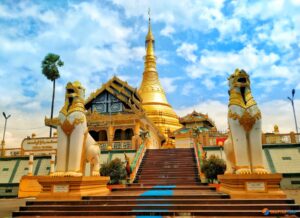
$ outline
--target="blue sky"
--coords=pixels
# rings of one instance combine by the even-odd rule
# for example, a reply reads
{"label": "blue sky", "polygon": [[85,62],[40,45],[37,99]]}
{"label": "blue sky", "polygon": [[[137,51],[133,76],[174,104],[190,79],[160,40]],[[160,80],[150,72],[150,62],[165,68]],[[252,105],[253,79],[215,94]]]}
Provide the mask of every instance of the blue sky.
{"label": "blue sky", "polygon": [[226,118],[228,97],[227,77],[237,68],[243,68],[250,74],[253,94],[263,112],[263,131],[272,131],[273,124],[278,124],[281,131],[288,132],[294,129],[293,117],[291,107],[286,97],[291,94],[291,89],[296,87],[296,110],[300,119],[300,39],[300,0],[238,1],[215,0],[209,1],[136,0],[68,1],[16,1],[0,1],[0,90],[1,94],[0,109],[12,114],[8,124],[7,140],[10,146],[18,146],[24,137],[34,132],[40,136],[47,135],[47,128],[43,127],[44,116],[49,116],[51,100],[52,85],[41,73],[41,61],[48,52],[59,54],[66,65],[61,69],[61,77],[58,81],[56,93],[55,109],[57,114],[63,103],[65,84],[69,81],[79,80],[87,89],[86,97],[115,74],[138,88],[143,72],[144,41],[147,30],[148,8],[151,7],[152,27],[156,42],[157,65],[160,78],[170,103],[181,117],[195,109],[208,114],[222,130],[227,128]]}

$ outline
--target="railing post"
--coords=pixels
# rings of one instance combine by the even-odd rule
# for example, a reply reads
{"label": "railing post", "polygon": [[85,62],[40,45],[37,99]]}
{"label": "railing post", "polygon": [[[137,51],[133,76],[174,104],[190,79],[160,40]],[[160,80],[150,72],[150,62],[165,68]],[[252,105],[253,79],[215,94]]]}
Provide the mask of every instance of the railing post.
{"label": "railing post", "polygon": [[262,133],[262,144],[266,144],[266,137],[265,133]]}
{"label": "railing post", "polygon": [[290,132],[290,135],[291,143],[295,144],[296,142],[296,136],[294,132]]}

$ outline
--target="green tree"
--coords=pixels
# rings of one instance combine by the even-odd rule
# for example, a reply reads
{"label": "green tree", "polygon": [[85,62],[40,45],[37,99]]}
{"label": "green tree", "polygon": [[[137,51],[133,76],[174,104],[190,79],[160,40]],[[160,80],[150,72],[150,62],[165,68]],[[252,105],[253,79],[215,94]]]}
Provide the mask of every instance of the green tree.
{"label": "green tree", "polygon": [[110,184],[119,184],[120,182],[120,180],[122,180],[126,179],[127,173],[125,167],[125,163],[124,163],[120,160],[122,159],[116,158],[110,162],[105,163],[101,164],[100,172],[101,176],[110,176]]}
{"label": "green tree", "polygon": [[[50,54],[47,54],[42,62],[41,68],[42,66],[42,72],[47,78],[47,79],[52,81],[53,83],[52,101],[51,108],[51,120],[53,117],[54,104],[55,94],[55,86],[56,78],[57,80],[60,76],[59,72],[58,67],[61,67],[65,64],[60,60],[60,56],[52,53],[48,53]],[[50,137],[52,137],[52,127],[50,127]]]}
{"label": "green tree", "polygon": [[203,162],[203,165],[201,166],[201,170],[204,174],[206,178],[207,178],[209,183],[213,183],[215,179],[216,180],[217,180],[217,176],[223,174],[225,174],[224,173],[226,169],[226,164],[224,160],[214,155],[211,155],[207,160],[206,158]]}

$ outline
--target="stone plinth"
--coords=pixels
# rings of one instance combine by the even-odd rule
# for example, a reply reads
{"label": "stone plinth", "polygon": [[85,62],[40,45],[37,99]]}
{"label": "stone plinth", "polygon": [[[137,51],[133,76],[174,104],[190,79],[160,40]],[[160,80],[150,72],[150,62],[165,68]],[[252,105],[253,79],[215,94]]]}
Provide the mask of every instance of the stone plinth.
{"label": "stone plinth", "polygon": [[[107,184],[109,180],[109,177],[92,176],[74,177],[63,177],[41,176],[33,176],[31,178],[32,182],[36,182],[36,181],[40,184],[41,188],[40,192],[37,196],[38,199],[55,199],[59,200],[68,199],[74,200],[79,199],[83,196],[91,196],[106,195],[109,193],[109,189],[107,188]],[[28,177],[26,181],[29,181]],[[27,185],[28,188],[31,187]],[[22,190],[26,192],[26,190]]]}
{"label": "stone plinth", "polygon": [[221,183],[220,191],[228,194],[234,199],[263,199],[286,198],[286,196],[280,188],[280,182],[282,178],[282,174],[265,174],[261,175],[255,174],[245,175],[228,174],[224,175],[219,175],[218,178]]}
{"label": "stone plinth", "polygon": [[41,185],[39,184],[37,180],[38,176],[23,176],[21,179],[19,186],[18,196],[19,198],[36,197],[39,195],[42,189]]}

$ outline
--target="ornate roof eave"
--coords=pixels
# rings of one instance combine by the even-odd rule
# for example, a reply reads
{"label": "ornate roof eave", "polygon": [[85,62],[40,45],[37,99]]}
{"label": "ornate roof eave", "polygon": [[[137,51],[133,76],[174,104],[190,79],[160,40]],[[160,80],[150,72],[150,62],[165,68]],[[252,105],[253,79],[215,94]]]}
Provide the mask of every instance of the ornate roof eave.
{"label": "ornate roof eave", "polygon": [[[182,124],[190,123],[199,122],[207,121],[208,122],[214,127],[216,126],[213,120],[210,119],[212,118],[209,118],[207,114],[205,114],[198,112],[194,111],[191,113],[186,115],[186,116],[179,118],[179,122]],[[197,117],[194,116],[201,116],[201,118]]]}
{"label": "ornate roof eave", "polygon": [[[129,101],[131,100],[138,106],[138,110],[143,110],[141,105],[142,101],[142,100],[138,93],[137,94],[137,89],[131,87],[128,83],[121,80],[118,77],[114,76],[114,77],[104,84],[98,89],[94,92],[92,92],[85,102],[85,106],[91,103],[97,96],[105,90],[109,92],[109,93],[113,95],[121,101],[126,103],[127,104],[135,111],[136,111],[137,107],[133,108]],[[116,82],[122,85],[121,87],[117,86],[114,82]],[[131,93],[130,95],[126,90],[125,92],[125,88],[132,92]],[[115,94],[117,93],[113,90],[116,89],[119,93]],[[124,98],[125,95],[128,99]]]}

